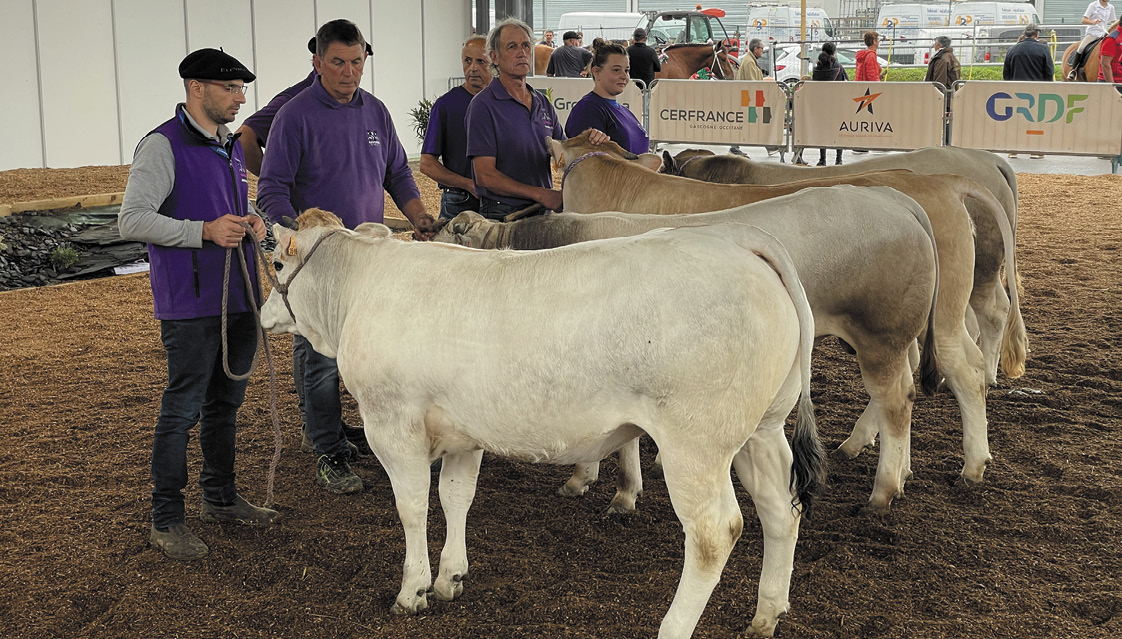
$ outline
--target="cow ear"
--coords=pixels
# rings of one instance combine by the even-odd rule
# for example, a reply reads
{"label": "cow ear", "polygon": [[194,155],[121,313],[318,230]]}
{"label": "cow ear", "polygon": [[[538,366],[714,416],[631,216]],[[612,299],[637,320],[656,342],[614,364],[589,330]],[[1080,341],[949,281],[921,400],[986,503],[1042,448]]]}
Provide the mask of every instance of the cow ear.
{"label": "cow ear", "polygon": [[375,238],[383,238],[392,236],[392,231],[386,226],[382,224],[368,222],[360,224],[355,228],[355,232],[361,236]]}
{"label": "cow ear", "polygon": [[485,220],[484,216],[472,211],[465,211],[456,215],[450,222],[453,234],[466,234],[474,224],[481,220]]}
{"label": "cow ear", "polygon": [[658,154],[650,153],[644,153],[636,157],[638,158],[634,161],[644,167],[657,172],[662,166],[662,159]]}
{"label": "cow ear", "polygon": [[677,174],[678,167],[675,160],[668,150],[664,150],[663,153],[662,172],[669,174]]}
{"label": "cow ear", "polygon": [[555,166],[559,168],[565,168],[565,148],[563,143],[548,136],[546,140],[551,152]]}

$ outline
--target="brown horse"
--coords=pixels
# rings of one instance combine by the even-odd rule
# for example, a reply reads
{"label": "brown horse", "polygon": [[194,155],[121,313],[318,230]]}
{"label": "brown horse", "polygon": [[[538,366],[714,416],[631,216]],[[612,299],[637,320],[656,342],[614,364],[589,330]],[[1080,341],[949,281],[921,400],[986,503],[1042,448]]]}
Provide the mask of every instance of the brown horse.
{"label": "brown horse", "polygon": [[732,80],[736,78],[736,64],[730,56],[722,43],[713,44],[698,44],[677,44],[669,46],[664,49],[667,58],[662,64],[662,69],[655,74],[656,79],[687,79],[703,68],[709,68],[716,79]]}
{"label": "brown horse", "polygon": [[[1101,41],[1092,45],[1085,53],[1086,61],[1081,71],[1077,76],[1076,81],[1087,82],[1097,82],[1100,66],[1099,49],[1100,51]],[[1068,81],[1068,77],[1071,70],[1068,61],[1069,57],[1074,53],[1079,43],[1077,42],[1069,46],[1065,51],[1062,58],[1062,77],[1063,81]]]}

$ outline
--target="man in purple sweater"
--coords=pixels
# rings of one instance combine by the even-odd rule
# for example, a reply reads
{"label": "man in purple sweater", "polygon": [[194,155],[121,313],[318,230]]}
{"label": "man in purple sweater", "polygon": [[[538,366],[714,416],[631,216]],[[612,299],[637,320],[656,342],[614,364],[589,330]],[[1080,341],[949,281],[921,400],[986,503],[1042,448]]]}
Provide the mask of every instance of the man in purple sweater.
{"label": "man in purple sweater", "polygon": [[[119,227],[122,238],[147,242],[151,267],[150,283],[167,359],[168,378],[154,432],[151,461],[151,544],[173,559],[190,560],[205,557],[209,548],[186,526],[183,490],[187,483],[187,445],[196,422],[203,461],[199,482],[202,490],[201,522],[266,525],[280,517],[276,511],[254,506],[239,495],[235,485],[236,414],[244,399],[247,381],[228,379],[223,370],[222,330],[227,328],[229,369],[239,375],[250,369],[256,349],[255,308],[261,303],[253,248],[242,239],[260,240],[265,237],[265,223],[248,210],[248,184],[240,143],[225,125],[233,121],[244,99],[245,85],[256,77],[233,57],[217,49],[201,49],[186,56],[178,68],[187,94],[174,116],[143,138],[135,152],[119,217]],[[228,249],[244,252],[253,281],[247,283],[234,268],[226,284],[223,274]]]}
{"label": "man in purple sweater", "polygon": [[431,109],[427,131],[421,151],[419,171],[438,183],[442,190],[440,218],[450,220],[462,211],[479,211],[479,202],[472,179],[471,165],[467,155],[467,137],[465,119],[468,106],[474,96],[489,85],[492,79],[485,51],[485,37],[473,36],[464,43],[461,56],[465,79],[461,86],[452,89],[436,100]]}
{"label": "man in purple sweater", "polygon": [[[433,219],[426,211],[392,121],[384,104],[359,86],[366,57],[365,40],[360,30],[349,20],[335,20],[322,25],[317,34],[317,53],[312,60],[319,77],[280,109],[269,134],[269,152],[265,155],[258,187],[258,202],[274,223],[315,206],[335,213],[349,229],[366,222],[382,223],[385,191],[415,227],[414,240],[431,240]],[[305,433],[316,453],[316,481],[332,493],[349,494],[360,492],[364,485],[348,464],[351,455],[341,418],[338,369],[335,360],[315,352],[303,337],[294,337],[294,370],[302,360]]]}

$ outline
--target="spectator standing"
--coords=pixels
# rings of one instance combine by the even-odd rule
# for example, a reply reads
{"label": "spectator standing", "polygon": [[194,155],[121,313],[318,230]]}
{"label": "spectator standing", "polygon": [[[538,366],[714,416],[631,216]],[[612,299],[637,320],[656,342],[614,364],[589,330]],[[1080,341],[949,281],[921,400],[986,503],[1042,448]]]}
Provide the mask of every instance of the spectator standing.
{"label": "spectator standing", "polygon": [[554,77],[581,77],[592,58],[592,53],[580,47],[581,41],[580,33],[569,31],[563,35],[564,46],[557,48],[550,57],[547,68],[547,76]]}
{"label": "spectator standing", "polygon": [[655,74],[661,70],[661,65],[657,52],[646,44],[648,36],[647,31],[640,26],[633,32],[633,44],[626,49],[630,64],[630,74],[632,78],[643,82],[643,88],[649,88],[655,78]]}
{"label": "spectator standing", "polygon": [[465,81],[436,100],[430,112],[428,127],[421,151],[420,171],[438,183],[442,191],[440,218],[450,220],[463,210],[478,211],[480,204],[473,184],[470,161],[467,156],[467,135],[465,121],[468,106],[473,97],[486,87],[492,80],[486,56],[485,45],[486,39],[482,36],[473,36],[464,43],[461,58]]}
{"label": "spectator standing", "polygon": [[549,46],[552,48],[556,48],[554,41],[554,31],[550,30],[546,30],[543,35],[543,39],[538,43]]}
{"label": "spectator standing", "polygon": [[619,103],[617,99],[630,82],[628,54],[622,45],[613,43],[597,38],[593,44],[591,71],[594,81],[594,88],[573,107],[567,120],[565,130],[567,137],[574,137],[589,129],[601,130],[612,140],[631,153],[640,154],[650,151],[649,137],[636,117],[629,108]]}
{"label": "spectator standing", "polygon": [[[812,81],[848,81],[848,74],[836,59],[836,43],[826,41],[823,45],[811,77]],[[826,166],[826,158],[827,150],[822,148],[817,166]],[[835,165],[842,165],[842,149],[838,148],[836,152]]]}
{"label": "spectator standing", "polygon": [[960,63],[954,55],[952,50],[951,41],[947,35],[936,36],[933,46],[935,52],[930,60],[924,80],[926,82],[937,82],[949,89],[960,77]]}
{"label": "spectator standing", "polygon": [[[281,107],[274,122],[258,188],[258,201],[275,223],[313,206],[336,213],[351,230],[364,222],[383,222],[385,192],[414,225],[414,240],[431,240],[433,219],[426,211],[386,105],[359,86],[367,57],[366,42],[360,30],[349,20],[334,20],[323,25],[317,33],[317,52],[313,59],[318,76],[311,86]],[[293,348],[294,375],[298,390],[303,389],[303,413],[306,437],[316,455],[316,482],[332,493],[351,494],[363,490],[362,480],[351,470],[348,462],[354,454],[342,422],[337,362],[315,351],[304,337],[296,336]]]}
{"label": "spectator standing", "polygon": [[[142,138],[135,152],[119,217],[121,237],[148,242],[154,308],[167,358],[168,379],[154,431],[151,460],[151,544],[172,559],[191,560],[205,557],[210,549],[186,525],[183,489],[187,483],[187,450],[191,429],[198,423],[203,462],[199,481],[202,493],[201,522],[264,525],[278,520],[277,511],[253,506],[238,494],[235,483],[236,414],[244,399],[247,381],[228,379],[223,370],[222,336],[223,292],[227,293],[228,365],[239,374],[250,369],[256,349],[256,308],[261,304],[254,250],[241,244],[245,237],[259,241],[265,237],[264,221],[248,211],[248,182],[241,145],[225,125],[233,122],[244,99],[245,85],[256,77],[233,57],[217,49],[201,49],[187,55],[177,69],[187,92],[185,102],[177,106],[173,117]],[[232,272],[224,287],[223,271],[228,248],[245,252],[253,293],[248,292],[241,272]]]}
{"label": "spectator standing", "polygon": [[1029,24],[1018,42],[1007,51],[1003,66],[1003,80],[1010,81],[1053,81],[1055,74],[1055,65],[1048,45],[1039,41],[1040,28],[1035,24]]}
{"label": "spectator standing", "polygon": [[764,74],[758,63],[764,52],[763,42],[758,38],[752,38],[748,45],[748,55],[742,56],[739,61],[740,65],[736,78],[737,80],[752,81],[762,81]]}
{"label": "spectator standing", "polygon": [[867,48],[856,53],[855,81],[867,81],[874,82],[884,80],[885,72],[880,66],[877,53],[879,46],[879,34],[871,30],[864,33],[863,40]]}
{"label": "spectator standing", "polygon": [[1067,80],[1073,82],[1076,78],[1078,69],[1083,66],[1085,54],[1087,47],[1096,40],[1105,36],[1109,25],[1117,21],[1115,9],[1107,0],[1092,0],[1081,19],[1081,23],[1086,26],[1085,35],[1080,42],[1074,54],[1074,59],[1069,61],[1070,70]]}
{"label": "spectator standing", "polygon": [[1116,21],[1103,40],[1100,50],[1100,67],[1097,82],[1122,83],[1122,31]]}

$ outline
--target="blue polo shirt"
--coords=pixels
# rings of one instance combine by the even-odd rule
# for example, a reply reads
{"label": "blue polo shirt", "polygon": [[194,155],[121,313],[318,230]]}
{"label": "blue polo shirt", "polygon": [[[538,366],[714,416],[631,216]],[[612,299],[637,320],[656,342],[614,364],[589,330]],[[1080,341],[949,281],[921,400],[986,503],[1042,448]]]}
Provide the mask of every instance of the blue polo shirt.
{"label": "blue polo shirt", "polygon": [[473,97],[464,87],[457,86],[436,100],[431,109],[428,125],[421,153],[440,157],[446,168],[466,178],[472,178],[470,161],[467,156],[467,137],[465,122],[468,107]]}
{"label": "blue polo shirt", "polygon": [[[545,95],[531,88],[532,102],[530,109],[511,96],[497,78],[473,98],[467,110],[467,153],[469,160],[475,157],[496,157],[496,168],[508,177],[527,185],[553,189],[553,182],[547,138],[563,140],[565,136],[554,109]],[[475,187],[479,196],[520,207],[532,204],[531,200],[490,193],[476,182]]]}
{"label": "blue polo shirt", "polygon": [[399,210],[419,195],[408,160],[388,111],[383,102],[359,88],[349,103],[340,103],[330,96],[318,78],[309,88],[299,93],[280,109],[272,127],[257,189],[258,201],[272,221],[279,222],[282,216],[296,217],[307,208],[316,207],[335,213],[351,229],[364,222],[383,223],[384,195],[388,191]]}
{"label": "blue polo shirt", "polygon": [[633,113],[615,100],[606,99],[590,91],[572,108],[565,127],[567,137],[575,137],[591,127],[602,131],[623,148],[636,154],[649,152],[649,137]]}

